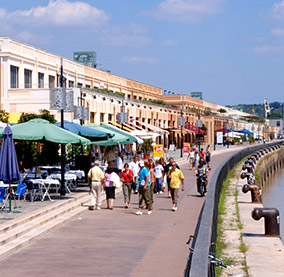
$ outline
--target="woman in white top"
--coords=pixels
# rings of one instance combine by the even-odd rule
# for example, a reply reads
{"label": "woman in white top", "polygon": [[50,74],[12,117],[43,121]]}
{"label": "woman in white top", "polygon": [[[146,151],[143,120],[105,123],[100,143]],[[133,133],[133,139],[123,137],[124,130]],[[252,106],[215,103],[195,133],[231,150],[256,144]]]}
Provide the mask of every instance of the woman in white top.
{"label": "woman in white top", "polygon": [[190,165],[190,170],[194,169],[195,154],[195,149],[193,148],[191,148],[188,156],[189,161]]}
{"label": "woman in white top", "polygon": [[159,160],[156,160],[154,169],[156,178],[156,184],[157,192],[155,193],[160,194],[158,193],[162,194],[163,185],[162,176],[163,178],[164,169],[162,165],[161,165]]}

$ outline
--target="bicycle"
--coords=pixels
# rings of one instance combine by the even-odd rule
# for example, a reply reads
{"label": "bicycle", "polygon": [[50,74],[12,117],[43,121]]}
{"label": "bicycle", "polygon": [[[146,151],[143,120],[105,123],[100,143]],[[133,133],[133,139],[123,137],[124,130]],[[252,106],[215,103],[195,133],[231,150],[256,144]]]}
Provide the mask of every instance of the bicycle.
{"label": "bicycle", "polygon": [[[223,268],[227,268],[227,267],[223,262],[222,260],[216,257],[215,256],[213,253],[209,253],[208,256],[208,276],[213,277],[215,276],[215,267],[217,266]],[[189,275],[194,248],[191,246],[193,245],[196,238],[195,236],[191,235],[186,243],[186,244],[190,244],[189,250],[190,250],[186,265],[184,272],[184,277],[189,277]]]}

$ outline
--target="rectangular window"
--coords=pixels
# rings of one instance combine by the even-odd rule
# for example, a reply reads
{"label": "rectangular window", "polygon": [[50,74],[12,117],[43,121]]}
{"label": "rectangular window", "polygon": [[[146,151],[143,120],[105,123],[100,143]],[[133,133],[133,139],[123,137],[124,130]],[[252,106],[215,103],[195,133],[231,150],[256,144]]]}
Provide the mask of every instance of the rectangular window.
{"label": "rectangular window", "polygon": [[79,88],[83,87],[83,84],[81,83],[77,83],[77,88]]}
{"label": "rectangular window", "polygon": [[139,100],[142,101],[142,97],[139,97]]}
{"label": "rectangular window", "polygon": [[86,85],[86,88],[90,88],[90,85]]}
{"label": "rectangular window", "polygon": [[104,122],[104,113],[100,113],[100,122]]}
{"label": "rectangular window", "polygon": [[11,87],[12,88],[19,88],[19,67],[13,66],[11,64],[10,71]]}
{"label": "rectangular window", "polygon": [[108,114],[108,121],[112,121],[112,114]]}
{"label": "rectangular window", "polygon": [[25,84],[25,88],[32,88],[32,71],[27,69],[24,69],[24,76]]}
{"label": "rectangular window", "polygon": [[49,76],[49,88],[54,88],[55,86],[55,77],[50,75]]}
{"label": "rectangular window", "polygon": [[42,73],[38,73],[38,88],[44,88],[44,74]]}
{"label": "rectangular window", "polygon": [[135,94],[133,98],[136,100],[137,98],[137,96]]}
{"label": "rectangular window", "polygon": [[74,86],[74,81],[70,81],[69,79],[69,85],[68,83],[69,88],[73,88]]}
{"label": "rectangular window", "polygon": [[277,127],[281,126],[280,125],[280,121],[277,121]]}

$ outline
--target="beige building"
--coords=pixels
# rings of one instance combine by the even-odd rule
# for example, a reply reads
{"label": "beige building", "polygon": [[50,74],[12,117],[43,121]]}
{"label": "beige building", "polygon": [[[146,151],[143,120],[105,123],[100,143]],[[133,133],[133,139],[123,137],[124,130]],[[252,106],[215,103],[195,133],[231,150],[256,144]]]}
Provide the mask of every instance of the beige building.
{"label": "beige building", "polygon": [[[182,115],[189,124],[195,125],[198,118],[198,111],[207,130],[207,134],[202,141],[207,144],[214,143],[215,131],[228,122],[236,122],[243,116],[252,116],[241,112],[232,110],[220,105],[201,100],[185,95],[163,95],[162,89],[115,75],[109,72],[89,67],[41,49],[18,41],[8,37],[0,37],[0,109],[12,113],[37,113],[42,109],[50,110],[49,95],[49,89],[60,85],[60,77],[61,59],[63,60],[64,78],[64,87],[74,91],[74,104],[79,106],[81,95],[84,99],[84,105],[89,107],[90,120],[84,123],[92,122],[97,124],[101,122],[116,121],[117,114],[123,109],[128,112],[130,122],[144,129],[155,131],[162,135],[156,141],[167,146],[173,141],[178,147],[181,142],[181,131],[186,142],[194,142],[197,133],[179,127],[179,119]],[[217,113],[220,108],[226,109],[227,113],[222,117]],[[73,113],[65,113],[65,119],[73,121]],[[54,110],[50,112],[55,115],[56,119],[60,121],[60,113]],[[154,103],[153,100],[163,100],[167,105]],[[239,126],[247,126],[244,122]]]}

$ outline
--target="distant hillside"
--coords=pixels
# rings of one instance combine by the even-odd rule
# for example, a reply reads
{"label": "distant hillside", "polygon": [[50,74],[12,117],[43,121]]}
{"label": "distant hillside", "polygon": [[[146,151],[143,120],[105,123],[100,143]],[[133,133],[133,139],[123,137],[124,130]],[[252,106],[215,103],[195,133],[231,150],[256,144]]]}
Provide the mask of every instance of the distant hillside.
{"label": "distant hillside", "polygon": [[[262,118],[266,117],[265,116],[264,104],[239,104],[235,106],[231,106],[227,105],[227,107],[245,112],[252,114],[253,114]],[[271,113],[269,117],[270,118],[282,118],[283,116],[283,107],[282,102],[272,102],[271,104],[270,102]],[[255,112],[253,113],[253,108]]]}

